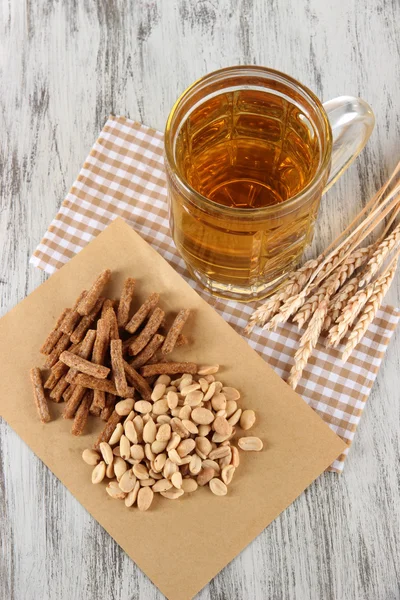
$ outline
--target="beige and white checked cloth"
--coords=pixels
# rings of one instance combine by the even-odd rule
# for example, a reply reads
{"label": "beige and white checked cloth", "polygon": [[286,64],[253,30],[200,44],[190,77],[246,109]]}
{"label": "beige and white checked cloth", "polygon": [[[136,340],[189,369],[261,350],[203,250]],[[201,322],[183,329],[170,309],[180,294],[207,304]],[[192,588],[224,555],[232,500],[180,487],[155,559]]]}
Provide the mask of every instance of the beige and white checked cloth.
{"label": "beige and white checked cloth", "polygon": [[[215,298],[198,286],[191,278],[171,239],[169,230],[166,185],[163,163],[163,135],[159,132],[129,119],[110,116],[59,211],[31,259],[32,264],[51,274],[63,265],[118,216],[122,217],[178,271],[200,295],[204,297],[238,333],[242,334],[254,306]],[[391,336],[400,318],[400,310],[385,305],[380,311],[361,342],[345,364],[340,360],[341,348],[334,350],[319,345],[305,369],[297,390],[304,399],[336,433],[350,445],[352,441],[365,404]],[[274,333],[254,331],[248,339],[249,344],[262,355],[283,379],[287,378],[300,337],[296,327],[286,323]],[[341,472],[347,451],[330,467],[332,471]]]}

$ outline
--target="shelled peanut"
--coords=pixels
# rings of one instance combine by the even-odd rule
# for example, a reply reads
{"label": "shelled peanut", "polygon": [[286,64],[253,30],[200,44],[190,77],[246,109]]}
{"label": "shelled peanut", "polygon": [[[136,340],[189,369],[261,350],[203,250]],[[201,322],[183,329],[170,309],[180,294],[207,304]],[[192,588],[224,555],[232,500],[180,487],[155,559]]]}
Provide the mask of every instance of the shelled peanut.
{"label": "shelled peanut", "polygon": [[82,456],[84,461],[94,467],[91,480],[95,484],[101,483],[105,478],[109,479],[106,491],[112,498],[124,500],[127,507],[135,505],[143,512],[151,507],[155,493],[173,500],[207,485],[214,495],[225,496],[240,461],[238,448],[245,451],[261,451],[264,445],[258,437],[239,437],[236,447],[233,442],[238,427],[247,431],[255,424],[256,416],[253,410],[242,410],[238,404],[240,397],[239,391],[216,380],[215,375],[219,369],[218,365],[199,368],[197,375],[186,374],[174,379],[165,374],[159,376],[153,385],[150,399],[125,399],[115,405],[115,412],[123,419],[109,432],[108,441],[102,441],[99,445],[99,451],[86,449]]}

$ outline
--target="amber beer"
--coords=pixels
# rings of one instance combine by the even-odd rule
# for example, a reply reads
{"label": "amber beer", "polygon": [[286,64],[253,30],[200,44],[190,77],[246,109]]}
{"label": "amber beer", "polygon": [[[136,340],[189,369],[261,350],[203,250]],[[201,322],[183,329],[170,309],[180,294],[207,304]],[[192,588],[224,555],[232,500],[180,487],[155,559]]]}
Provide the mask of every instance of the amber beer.
{"label": "amber beer", "polygon": [[322,105],[312,92],[291,78],[272,70],[259,67],[233,67],[213,73],[195,83],[182,95],[173,108],[166,126],[165,143],[171,230],[176,245],[195,278],[206,287],[218,295],[246,300],[262,297],[270,293],[297,263],[305,247],[311,239],[320,200],[329,172],[332,145],[330,125]]}

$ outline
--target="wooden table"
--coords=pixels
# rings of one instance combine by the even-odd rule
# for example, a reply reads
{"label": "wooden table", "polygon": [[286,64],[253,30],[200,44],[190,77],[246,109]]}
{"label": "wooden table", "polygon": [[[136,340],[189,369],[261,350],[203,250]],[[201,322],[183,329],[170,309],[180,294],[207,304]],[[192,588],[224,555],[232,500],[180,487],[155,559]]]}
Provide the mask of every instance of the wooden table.
{"label": "wooden table", "polygon": [[[382,183],[399,158],[400,66],[398,24],[400,13],[398,0],[339,0],[332,2],[289,0],[201,0],[54,2],[47,0],[14,0],[0,4],[0,88],[1,92],[0,167],[1,310],[3,314],[46,279],[44,274],[28,265],[29,258],[61,202],[109,113],[125,115],[161,129],[177,95],[197,77],[220,67],[238,63],[264,64],[286,72],[308,85],[324,100],[343,94],[358,95],[370,102],[378,123],[365,151],[323,200],[312,252],[322,249]],[[324,474],[198,595],[199,599],[294,600],[392,600],[400,598],[399,392],[400,331],[394,337],[366,409],[343,475]],[[156,599],[162,595],[5,423],[0,422],[0,598],[5,600]],[[390,302],[399,304],[398,276],[389,294]]]}

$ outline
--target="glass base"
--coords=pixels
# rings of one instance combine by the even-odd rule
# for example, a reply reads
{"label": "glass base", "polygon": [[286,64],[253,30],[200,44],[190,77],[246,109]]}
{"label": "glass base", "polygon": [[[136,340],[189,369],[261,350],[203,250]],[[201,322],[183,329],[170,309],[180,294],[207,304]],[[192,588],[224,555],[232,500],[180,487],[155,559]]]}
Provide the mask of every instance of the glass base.
{"label": "glass base", "polygon": [[263,299],[271,295],[283,281],[289,273],[285,273],[272,281],[265,282],[250,286],[241,286],[233,284],[226,284],[213,280],[202,273],[189,267],[191,273],[197,282],[211,293],[216,296],[227,299],[233,299],[240,302],[251,302]]}

